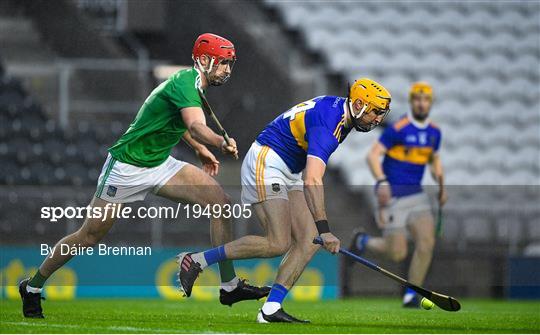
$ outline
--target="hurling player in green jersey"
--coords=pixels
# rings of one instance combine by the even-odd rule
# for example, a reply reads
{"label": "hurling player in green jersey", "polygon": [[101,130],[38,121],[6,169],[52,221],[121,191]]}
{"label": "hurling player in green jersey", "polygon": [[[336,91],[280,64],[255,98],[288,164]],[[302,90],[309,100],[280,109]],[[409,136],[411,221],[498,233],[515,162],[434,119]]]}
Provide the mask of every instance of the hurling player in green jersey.
{"label": "hurling player in green jersey", "polygon": [[[62,246],[91,247],[98,243],[114,225],[115,217],[106,217],[107,209],[114,205],[117,212],[122,204],[142,200],[151,192],[174,201],[205,205],[226,205],[230,201],[221,187],[212,177],[218,173],[219,163],[205,145],[220,148],[224,154],[236,156],[238,152],[234,139],[230,139],[229,144],[207,126],[198,89],[206,89],[209,85],[219,86],[226,82],[230,75],[236,58],[234,45],[228,40],[217,35],[206,33],[197,38],[193,50],[194,66],[190,69],[182,70],[174,74],[151,92],[128,129],[110,149],[98,181],[97,190],[90,206],[105,214],[98,217],[87,217],[79,230],[61,239],[32,277],[21,281],[19,289],[23,303],[23,313],[25,317],[42,318],[41,293],[45,280],[74,256],[61,253]],[[242,300],[259,299],[269,294],[269,288],[252,286],[236,276],[232,261],[228,260],[219,263],[221,279],[220,302],[227,306]],[[217,246],[232,240],[232,223],[229,217],[211,217],[211,229],[212,245]],[[171,157],[171,150],[182,139],[193,148],[203,165],[203,169]]]}

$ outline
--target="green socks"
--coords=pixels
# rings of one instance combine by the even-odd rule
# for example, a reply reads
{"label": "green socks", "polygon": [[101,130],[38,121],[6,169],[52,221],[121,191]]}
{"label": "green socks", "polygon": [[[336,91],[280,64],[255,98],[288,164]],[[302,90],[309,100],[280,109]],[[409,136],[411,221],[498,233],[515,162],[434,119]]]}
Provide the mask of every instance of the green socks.
{"label": "green socks", "polygon": [[33,277],[32,276],[29,282],[28,281],[28,286],[36,288],[42,288],[44,284],[48,278],[42,275],[38,269]]}
{"label": "green socks", "polygon": [[233,263],[230,259],[225,261],[219,262],[219,269],[221,278],[221,282],[224,283],[228,282],[232,280],[236,277],[236,274],[234,268]]}

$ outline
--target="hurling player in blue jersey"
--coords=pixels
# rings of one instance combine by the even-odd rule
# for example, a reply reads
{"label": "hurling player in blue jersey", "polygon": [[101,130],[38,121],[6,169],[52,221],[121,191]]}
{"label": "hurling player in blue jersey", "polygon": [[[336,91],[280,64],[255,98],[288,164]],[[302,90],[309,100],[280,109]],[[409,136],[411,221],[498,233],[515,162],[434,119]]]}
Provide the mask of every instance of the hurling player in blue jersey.
{"label": "hurling player in blue jersey", "polygon": [[257,321],[262,323],[275,322],[303,322],[286,313],[281,307],[281,303],[319,247],[311,242],[319,234],[327,250],[333,253],[339,252],[340,242],[330,231],[325,210],[323,180],[328,159],[353,128],[362,132],[370,131],[380,124],[389,111],[391,98],[390,93],[381,85],[365,77],[356,81],[349,91],[349,98],[330,96],[321,96],[298,104],[276,118],[263,130],[252,145],[243,162],[241,174],[242,190],[242,200],[244,204],[251,204],[265,231],[265,236],[248,235],[213,249],[197,253],[184,253],[179,255],[180,270],[179,277],[182,288],[188,297],[199,273],[207,266],[223,260],[274,257],[286,254],[281,264],[274,284],[267,300],[257,316]]}
{"label": "hurling player in blue jersey", "polygon": [[[368,163],[376,181],[376,192],[379,209],[376,222],[383,231],[383,237],[371,237],[360,230],[353,238],[352,249],[358,252],[366,250],[382,255],[396,262],[402,262],[407,255],[407,232],[412,237],[415,246],[408,274],[408,280],[413,284],[422,285],[431,262],[435,240],[434,235],[434,221],[428,196],[423,191],[421,184],[426,164],[430,165],[433,178],[439,183],[438,201],[442,207],[447,198],[444,186],[444,176],[439,151],[441,139],[441,131],[428,118],[433,98],[432,86],[424,82],[417,82],[412,85],[409,96],[412,111],[385,129],[379,140],[373,146],[368,155]],[[419,299],[415,292],[407,288],[403,298],[403,307],[419,307]],[[381,156],[385,156],[381,164]]]}

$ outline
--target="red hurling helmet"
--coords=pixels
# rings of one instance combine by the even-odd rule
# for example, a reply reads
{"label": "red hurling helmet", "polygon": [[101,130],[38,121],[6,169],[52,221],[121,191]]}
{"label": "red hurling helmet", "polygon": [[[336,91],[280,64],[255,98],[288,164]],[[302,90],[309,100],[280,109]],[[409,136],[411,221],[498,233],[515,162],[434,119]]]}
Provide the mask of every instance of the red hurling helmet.
{"label": "red hurling helmet", "polygon": [[210,33],[204,33],[197,38],[194,45],[192,55],[193,60],[195,61],[203,55],[206,55],[219,61],[225,59],[236,60],[236,56],[235,49],[233,43],[226,39],[217,35]]}

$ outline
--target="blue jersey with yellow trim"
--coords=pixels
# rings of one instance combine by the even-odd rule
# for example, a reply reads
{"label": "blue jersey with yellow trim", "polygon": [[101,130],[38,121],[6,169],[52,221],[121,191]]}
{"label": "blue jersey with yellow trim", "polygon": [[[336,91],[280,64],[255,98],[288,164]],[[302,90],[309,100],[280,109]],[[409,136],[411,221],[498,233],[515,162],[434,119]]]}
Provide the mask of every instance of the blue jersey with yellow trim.
{"label": "blue jersey with yellow trim", "polygon": [[326,164],[330,156],[351,130],[344,127],[345,117],[344,103],[346,99],[342,97],[330,96],[320,96],[298,104],[276,118],[260,133],[256,140],[259,143],[270,147],[281,157],[293,173],[299,173],[305,168],[308,155],[318,157]]}
{"label": "blue jersey with yellow trim", "polygon": [[430,161],[432,154],[439,150],[441,138],[441,131],[432,123],[428,123],[425,127],[421,127],[414,125],[406,114],[392,125],[385,129],[379,140],[385,147],[387,151],[383,161],[383,170],[391,186],[393,196],[398,197],[414,194],[422,191],[421,183],[425,169],[426,164]]}

